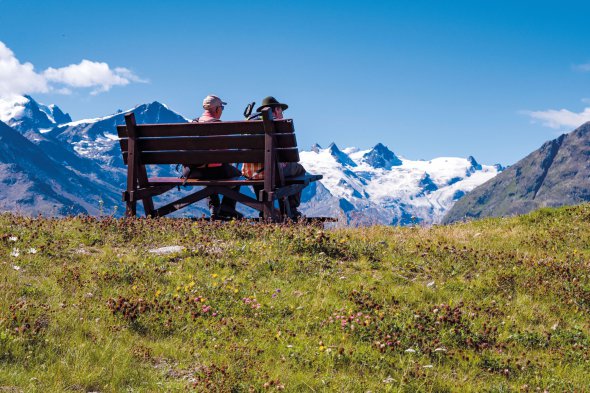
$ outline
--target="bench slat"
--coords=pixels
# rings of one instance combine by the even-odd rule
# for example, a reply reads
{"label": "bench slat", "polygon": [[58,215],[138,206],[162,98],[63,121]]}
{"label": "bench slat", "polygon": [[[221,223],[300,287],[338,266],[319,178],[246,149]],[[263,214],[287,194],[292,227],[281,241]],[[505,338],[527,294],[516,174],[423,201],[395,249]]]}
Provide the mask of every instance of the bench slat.
{"label": "bench slat", "polygon": [[[261,149],[253,149],[241,150],[230,149],[226,150],[168,151],[162,151],[140,152],[140,163],[144,165],[149,164],[186,164],[233,163],[258,162],[264,162],[264,156],[265,150]],[[299,153],[297,148],[280,148],[276,150],[279,162],[299,162]],[[125,163],[127,163],[127,152],[123,152],[123,158]]]}
{"label": "bench slat", "polygon": [[[263,121],[244,121],[224,122],[204,123],[195,122],[191,123],[163,124],[138,124],[136,132],[138,137],[186,136],[206,136],[246,134],[264,134]],[[292,119],[274,120],[276,133],[294,133],[294,127]],[[128,137],[125,125],[117,127],[117,131],[120,138]]]}
{"label": "bench slat", "polygon": [[[262,185],[265,180],[252,180],[241,177],[236,178],[215,180],[210,180],[190,179],[186,180],[186,186],[225,186],[232,187],[237,186]],[[149,178],[148,181],[150,186],[175,186],[184,184],[184,179],[169,177],[156,177],[154,178]],[[285,178],[286,184],[305,184],[322,179],[322,175],[311,175],[307,174],[295,177]]]}
{"label": "bench slat", "polygon": [[[264,135],[234,135],[230,136],[183,137],[159,138],[141,138],[137,139],[139,149],[144,152],[149,151],[178,150],[198,150],[221,149],[227,150],[229,146],[233,149],[264,149]],[[292,148],[297,147],[296,136],[292,134],[275,134],[278,148]],[[122,152],[128,151],[128,139],[121,139],[120,144]]]}

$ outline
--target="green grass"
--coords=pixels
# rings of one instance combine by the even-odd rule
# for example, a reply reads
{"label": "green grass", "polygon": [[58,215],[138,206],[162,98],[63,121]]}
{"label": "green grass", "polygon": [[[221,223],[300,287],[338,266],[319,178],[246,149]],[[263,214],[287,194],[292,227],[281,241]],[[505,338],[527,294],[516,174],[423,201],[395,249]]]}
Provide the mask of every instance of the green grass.
{"label": "green grass", "polygon": [[[212,224],[187,220],[129,220],[81,218],[45,219],[0,215],[0,392],[51,392],[74,391],[127,392],[192,391],[248,392],[285,390],[295,392],[483,392],[590,391],[590,204],[569,208],[541,210],[525,216],[508,219],[489,219],[450,226],[399,228],[383,227],[325,230],[309,226],[254,225],[247,223]],[[186,249],[166,256],[148,252],[153,248],[176,245]]]}

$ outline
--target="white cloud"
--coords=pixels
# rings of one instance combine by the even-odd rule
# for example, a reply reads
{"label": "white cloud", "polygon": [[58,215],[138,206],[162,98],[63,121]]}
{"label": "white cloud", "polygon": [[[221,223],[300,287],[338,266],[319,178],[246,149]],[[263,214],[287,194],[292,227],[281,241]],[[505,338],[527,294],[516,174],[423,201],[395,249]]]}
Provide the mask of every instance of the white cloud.
{"label": "white cloud", "polygon": [[0,40],[0,96],[7,96],[38,93],[54,92],[60,94],[71,94],[74,88],[92,88],[90,95],[108,91],[114,86],[124,86],[134,82],[146,83],[129,69],[122,67],[111,68],[107,63],[91,61],[84,59],[78,64],[73,64],[59,68],[50,67],[44,71],[39,73],[34,70],[33,63],[21,63],[4,43]]}
{"label": "white cloud", "polygon": [[49,68],[43,72],[44,77],[49,81],[59,83],[76,88],[95,88],[90,94],[96,94],[110,90],[114,86],[125,86],[132,82],[143,82],[129,70],[125,68],[119,67],[111,69],[107,63],[101,62],[95,62],[84,59],[78,64],[74,64],[57,69],[53,68]]}
{"label": "white cloud", "polygon": [[15,57],[13,52],[0,40],[0,95],[6,96],[15,95],[19,95],[27,93],[41,93],[49,91],[49,87],[44,77],[35,72],[34,67],[31,63],[22,63]]}
{"label": "white cloud", "polygon": [[590,107],[586,107],[584,110],[578,113],[563,109],[559,110],[533,111],[523,112],[528,115],[534,120],[540,121],[545,126],[556,129],[569,128],[575,128],[590,120]]}

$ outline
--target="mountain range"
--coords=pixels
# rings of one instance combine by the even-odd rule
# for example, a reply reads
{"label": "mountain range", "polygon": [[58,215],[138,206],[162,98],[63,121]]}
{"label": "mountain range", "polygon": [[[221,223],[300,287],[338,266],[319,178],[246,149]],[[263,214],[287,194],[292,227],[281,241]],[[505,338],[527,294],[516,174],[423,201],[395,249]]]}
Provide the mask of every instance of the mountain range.
{"label": "mountain range", "polygon": [[578,204],[590,200],[590,121],[575,130],[545,143],[539,148],[492,179],[476,188],[454,205],[443,219],[444,224],[462,220],[495,216],[508,216],[526,213],[539,208]]}
{"label": "mountain range", "polygon": [[[159,102],[140,105],[134,108],[98,118],[73,121],[70,116],[55,105],[44,106],[28,95],[0,100],[0,211],[8,210],[30,215],[41,214],[55,216],[81,213],[94,215],[103,214],[121,215],[124,207],[120,196],[126,182],[126,170],[122,160],[115,127],[124,123],[124,114],[134,111],[138,123],[180,123],[190,121]],[[499,165],[481,165],[472,157],[463,158],[443,157],[426,160],[411,160],[398,155],[379,142],[373,148],[364,150],[352,147],[341,149],[333,142],[326,149],[316,144],[308,151],[300,152],[301,162],[310,173],[322,174],[325,178],[305,189],[302,198],[302,210],[306,215],[340,217],[341,221],[350,225],[383,224],[391,225],[426,224],[438,223],[455,203],[476,187],[493,178],[504,169]],[[150,175],[178,176],[173,165],[151,169]],[[200,216],[207,211],[203,203],[179,213],[183,215]]]}

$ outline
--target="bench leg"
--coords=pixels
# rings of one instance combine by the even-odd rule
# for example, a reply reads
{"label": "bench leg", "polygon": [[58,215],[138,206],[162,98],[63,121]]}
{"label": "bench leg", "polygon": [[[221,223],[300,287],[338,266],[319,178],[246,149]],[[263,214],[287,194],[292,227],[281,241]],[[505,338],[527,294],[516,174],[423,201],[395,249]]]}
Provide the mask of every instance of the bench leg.
{"label": "bench leg", "polygon": [[274,211],[273,202],[271,201],[265,201],[267,202],[263,202],[263,219],[266,221],[273,221],[273,209]]}
{"label": "bench leg", "polygon": [[155,217],[154,212],[154,206],[152,197],[148,197],[143,199],[142,199],[146,217]]}
{"label": "bench leg", "polygon": [[136,205],[137,205],[136,201],[127,201],[126,206],[126,216],[129,217],[135,217],[136,215]]}

